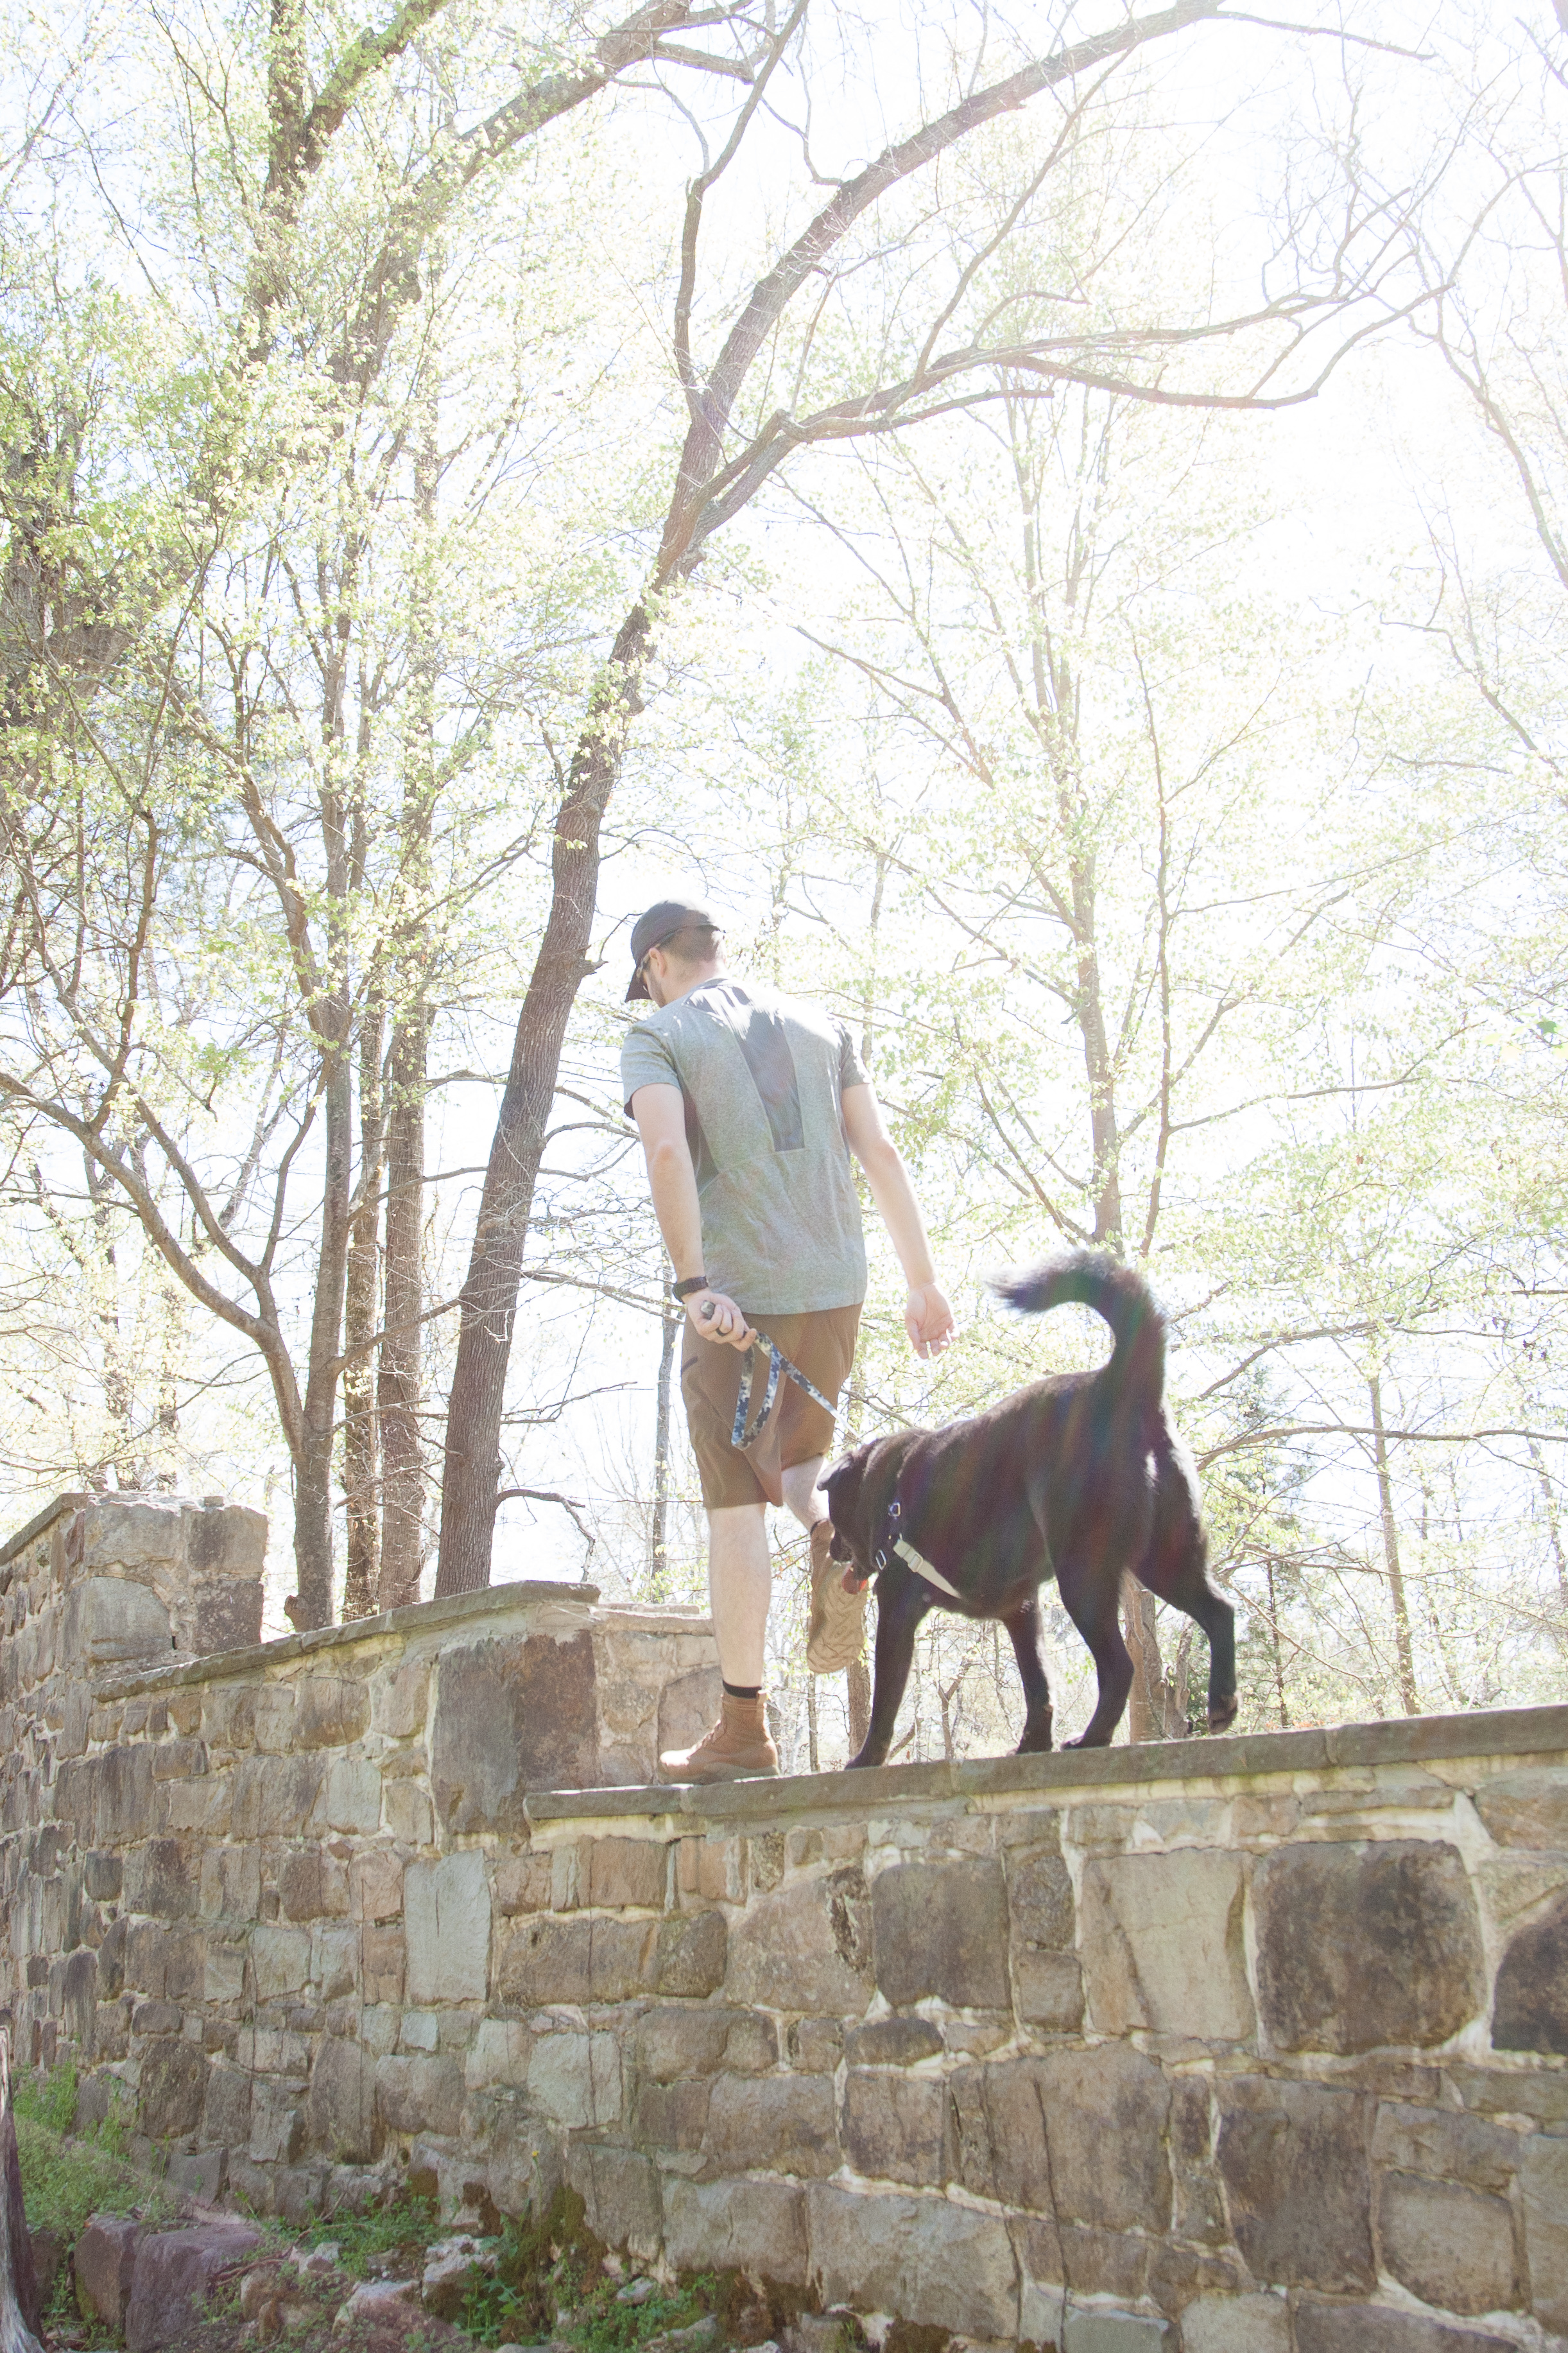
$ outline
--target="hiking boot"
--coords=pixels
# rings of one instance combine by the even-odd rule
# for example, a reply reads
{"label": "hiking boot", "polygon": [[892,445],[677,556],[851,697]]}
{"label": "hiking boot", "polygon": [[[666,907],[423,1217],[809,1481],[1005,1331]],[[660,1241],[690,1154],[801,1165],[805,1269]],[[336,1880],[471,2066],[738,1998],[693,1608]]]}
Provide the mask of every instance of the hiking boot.
{"label": "hiking boot", "polygon": [[855,1579],[855,1571],[832,1558],[829,1549],[833,1533],[831,1521],[824,1518],[812,1528],[810,1547],[812,1594],[806,1651],[807,1667],[818,1675],[843,1671],[860,1656],[864,1647],[869,1584],[847,1587],[847,1579]]}
{"label": "hiking boot", "polygon": [[777,1775],[779,1767],[778,1754],[766,1725],[765,1694],[748,1701],[726,1692],[722,1694],[720,1722],[690,1750],[665,1752],[659,1759],[661,1776],[668,1781],[698,1784],[722,1782],[747,1777]]}

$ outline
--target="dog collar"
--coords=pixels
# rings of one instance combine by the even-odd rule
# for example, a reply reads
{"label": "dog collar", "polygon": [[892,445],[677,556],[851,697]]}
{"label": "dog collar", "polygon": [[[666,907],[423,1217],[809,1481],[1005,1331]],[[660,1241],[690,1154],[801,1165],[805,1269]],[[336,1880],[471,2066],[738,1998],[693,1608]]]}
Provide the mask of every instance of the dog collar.
{"label": "dog collar", "polygon": [[956,1589],[915,1546],[907,1535],[900,1535],[899,1525],[901,1516],[901,1504],[896,1494],[889,1508],[882,1543],[872,1556],[878,1572],[887,1568],[891,1555],[900,1554],[906,1556],[908,1564],[922,1580],[961,1604],[963,1598]]}

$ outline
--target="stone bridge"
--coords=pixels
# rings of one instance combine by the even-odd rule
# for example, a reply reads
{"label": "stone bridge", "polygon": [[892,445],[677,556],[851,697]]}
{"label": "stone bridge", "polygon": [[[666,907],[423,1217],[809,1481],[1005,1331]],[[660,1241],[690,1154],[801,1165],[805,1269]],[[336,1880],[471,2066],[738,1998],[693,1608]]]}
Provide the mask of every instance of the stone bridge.
{"label": "stone bridge", "polygon": [[525,1584],[258,1646],[262,1524],[256,1514],[164,1501],[64,1497],[0,1554],[0,1993],[35,2063],[75,2052],[86,2117],[120,2104],[179,2187],[294,2217],[411,2178],[458,2211],[518,2212],[565,2179],[605,2242],[671,2271],[738,2266],[813,2306],[896,2318],[982,2344],[1094,2353],[1492,2353],[1568,2346],[1568,1708],[1546,1708],[675,1791],[649,1786],[657,1750],[705,1721],[717,1673],[704,1620],[602,1606],[591,1588]]}

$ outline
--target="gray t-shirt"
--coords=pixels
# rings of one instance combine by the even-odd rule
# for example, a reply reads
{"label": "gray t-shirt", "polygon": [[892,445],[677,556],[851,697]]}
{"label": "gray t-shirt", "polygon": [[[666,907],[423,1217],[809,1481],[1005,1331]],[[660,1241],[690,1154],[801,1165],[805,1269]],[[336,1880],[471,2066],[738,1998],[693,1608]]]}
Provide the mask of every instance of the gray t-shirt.
{"label": "gray t-shirt", "polygon": [[846,1027],[811,1005],[721,976],[648,1016],[626,1034],[621,1055],[622,1094],[628,1111],[637,1090],[653,1083],[680,1088],[698,1186],[705,1268],[711,1282],[748,1312],[762,1315],[802,1313],[860,1303],[866,1294],[867,1269],[861,1219],[840,1102],[845,1090],[868,1081]]}

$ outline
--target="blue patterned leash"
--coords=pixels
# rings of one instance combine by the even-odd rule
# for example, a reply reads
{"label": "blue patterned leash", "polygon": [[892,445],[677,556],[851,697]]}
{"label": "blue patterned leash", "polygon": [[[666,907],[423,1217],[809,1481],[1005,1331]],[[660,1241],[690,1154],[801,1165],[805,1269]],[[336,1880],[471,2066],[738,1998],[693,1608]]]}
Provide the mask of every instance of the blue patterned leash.
{"label": "blue patterned leash", "polygon": [[[759,1335],[745,1356],[731,1436],[731,1445],[740,1451],[756,1442],[766,1425],[775,1399],[781,1377],[790,1378],[805,1394],[836,1419],[837,1408],[766,1335]],[[763,1340],[769,1348],[769,1368],[763,1395],[754,1425],[748,1426],[757,1350]]]}

